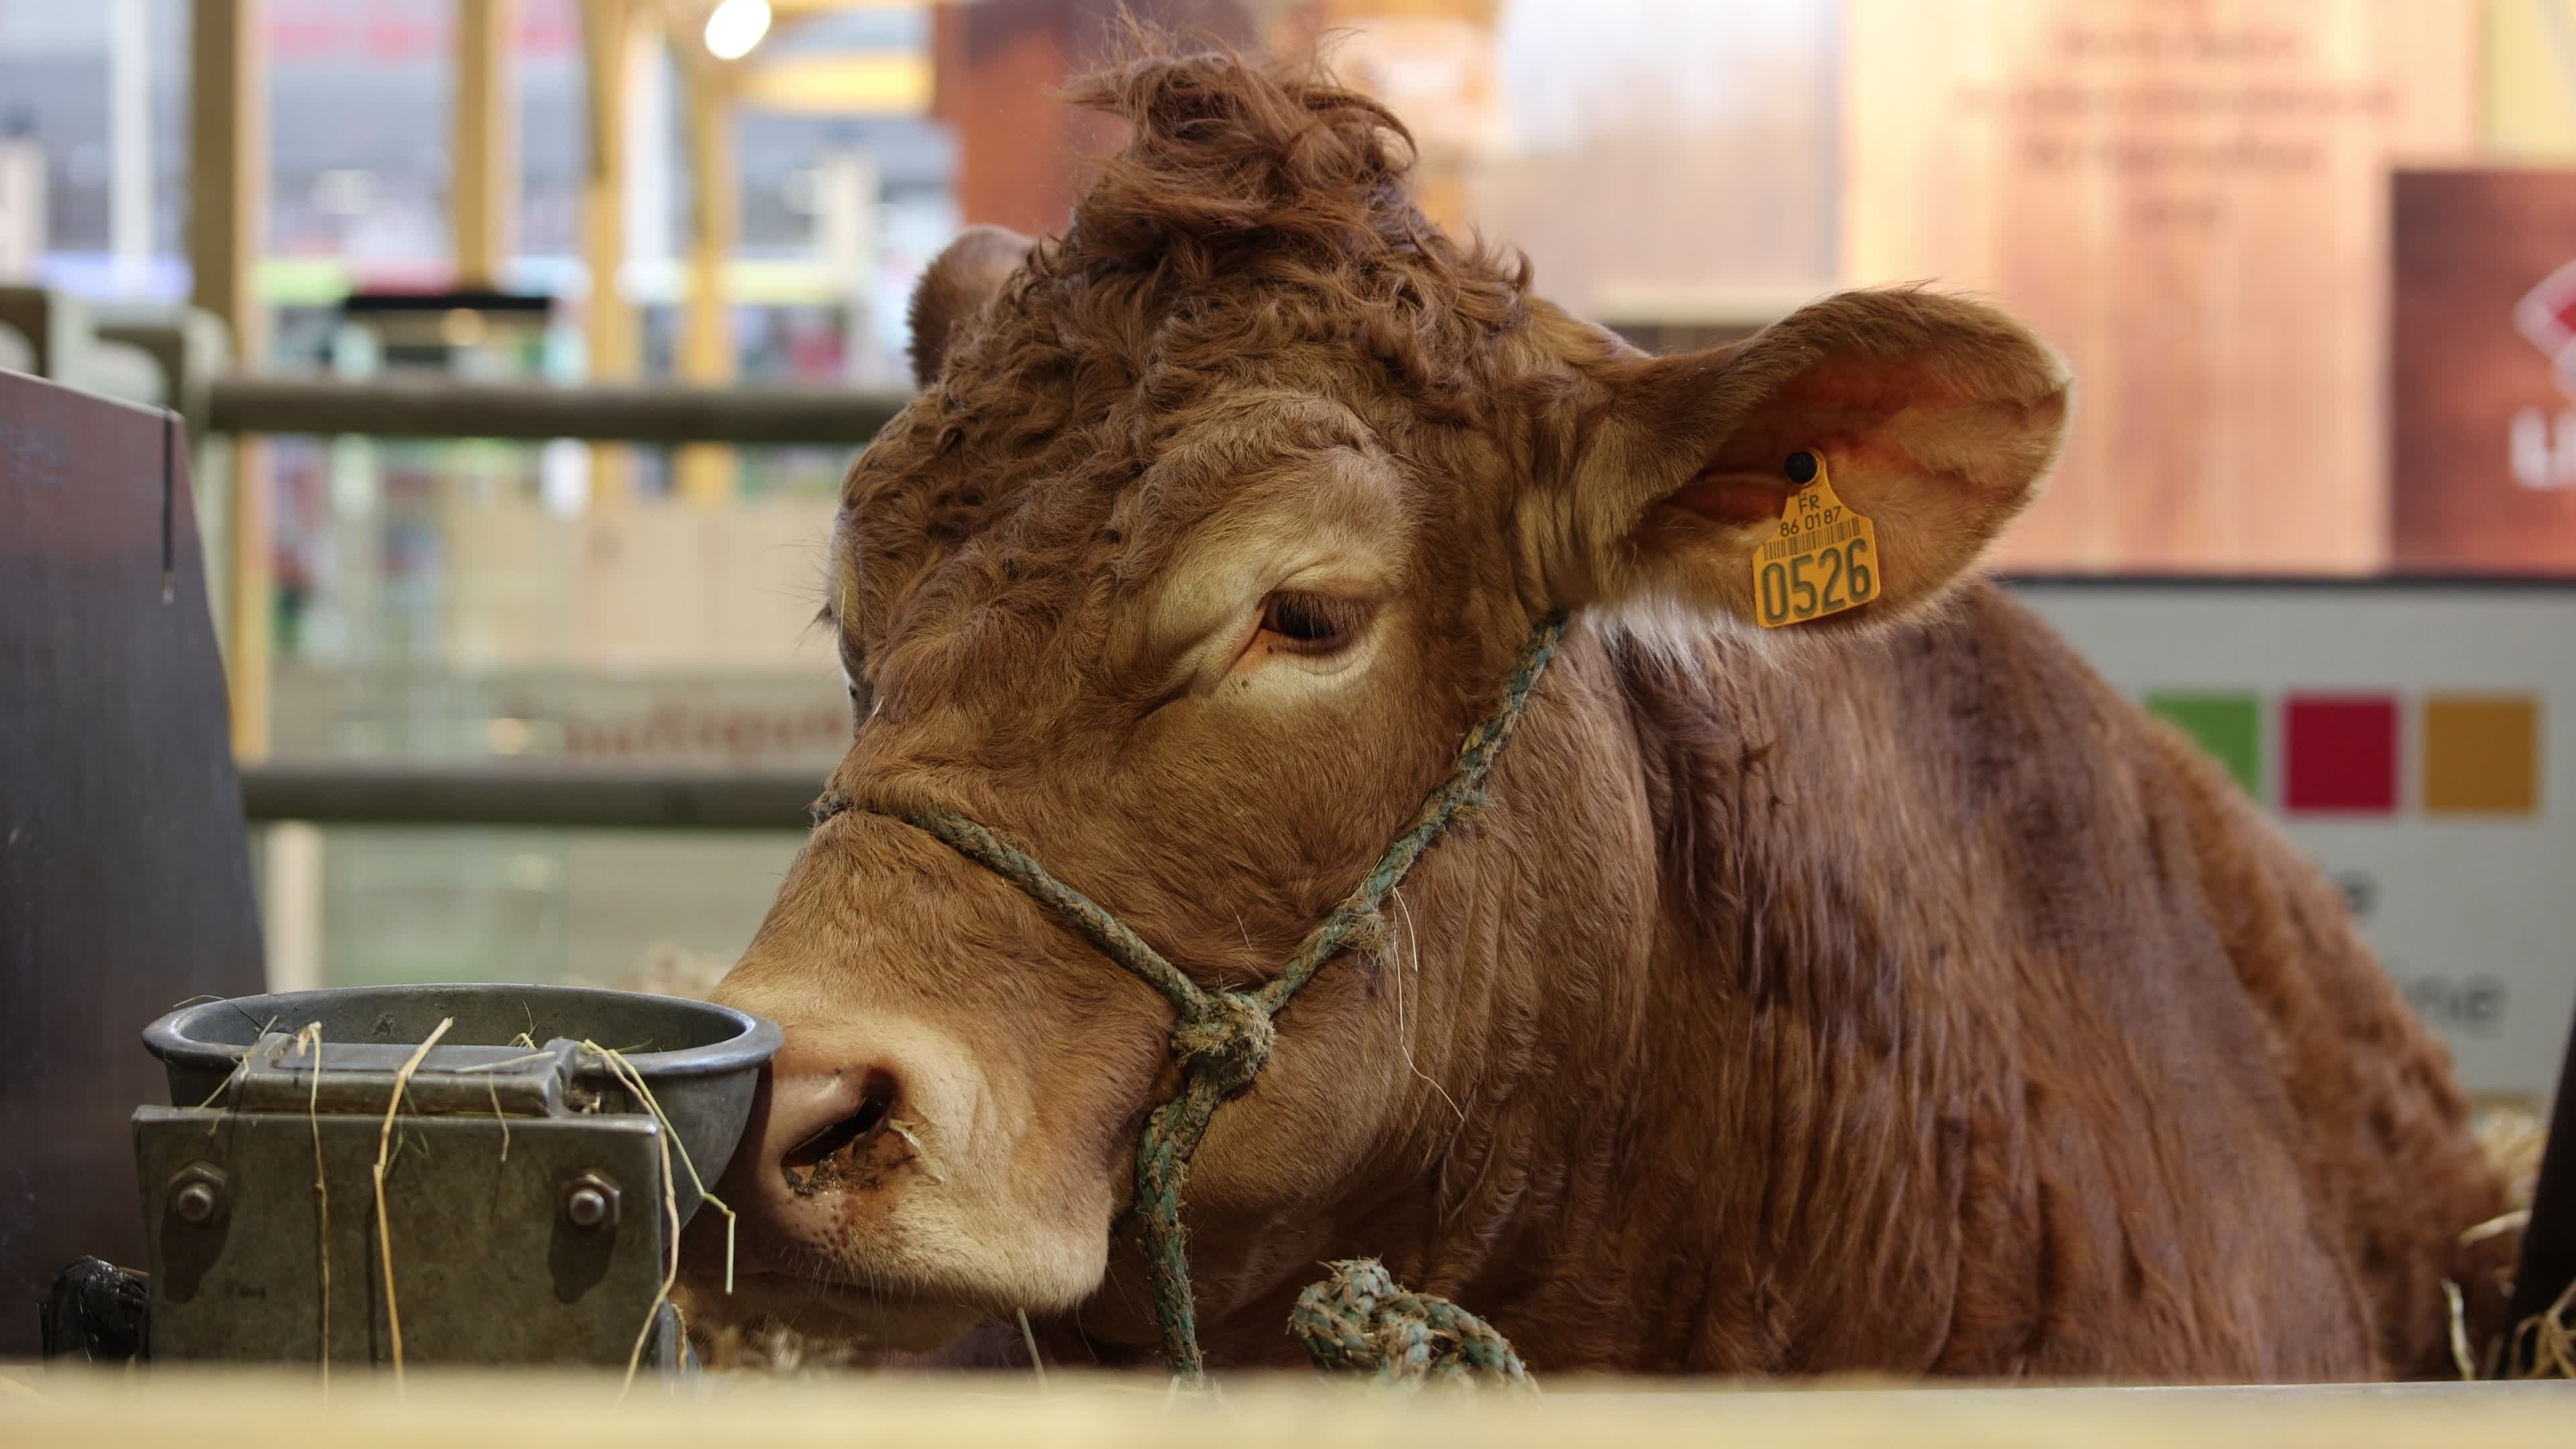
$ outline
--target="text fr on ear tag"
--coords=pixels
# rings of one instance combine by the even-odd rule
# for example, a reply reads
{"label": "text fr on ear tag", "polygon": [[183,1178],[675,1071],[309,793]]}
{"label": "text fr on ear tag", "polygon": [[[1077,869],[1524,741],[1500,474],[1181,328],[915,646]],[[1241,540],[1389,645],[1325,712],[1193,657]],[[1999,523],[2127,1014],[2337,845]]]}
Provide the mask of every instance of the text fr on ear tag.
{"label": "text fr on ear tag", "polygon": [[1800,489],[1790,497],[1774,536],[1763,542],[1752,563],[1757,620],[1763,628],[1776,628],[1827,617],[1869,603],[1880,591],[1880,561],[1872,522],[1843,502],[1834,492],[1822,453],[1804,450],[1791,454],[1784,465],[1787,476]]}

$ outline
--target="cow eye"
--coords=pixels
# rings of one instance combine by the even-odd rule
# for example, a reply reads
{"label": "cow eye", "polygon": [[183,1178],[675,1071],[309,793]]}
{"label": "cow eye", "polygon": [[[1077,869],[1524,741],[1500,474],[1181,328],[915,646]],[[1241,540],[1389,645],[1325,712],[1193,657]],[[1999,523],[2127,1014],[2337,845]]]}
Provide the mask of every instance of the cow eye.
{"label": "cow eye", "polygon": [[1284,592],[1272,595],[1265,603],[1260,629],[1273,637],[1273,646],[1305,654],[1329,654],[1348,646],[1366,617],[1364,604],[1320,594]]}

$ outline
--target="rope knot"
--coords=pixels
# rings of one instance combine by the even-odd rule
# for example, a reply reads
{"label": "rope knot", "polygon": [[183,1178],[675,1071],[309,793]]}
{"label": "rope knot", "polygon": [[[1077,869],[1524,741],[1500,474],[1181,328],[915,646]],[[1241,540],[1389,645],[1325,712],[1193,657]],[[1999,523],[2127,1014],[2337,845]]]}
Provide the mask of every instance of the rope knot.
{"label": "rope knot", "polygon": [[1536,1391],[1523,1364],[1506,1339],[1483,1320],[1438,1296],[1413,1294],[1399,1287],[1376,1259],[1333,1262],[1330,1277],[1303,1290],[1290,1316],[1290,1327],[1321,1371],[1369,1374],[1379,1384],[1445,1383]]}
{"label": "rope knot", "polygon": [[1222,1098],[1230,1098],[1247,1089],[1272,1052],[1278,1034],[1270,1012],[1256,998],[1233,991],[1206,992],[1182,1012],[1171,1039],[1174,1052],[1190,1070],[1203,1071]]}

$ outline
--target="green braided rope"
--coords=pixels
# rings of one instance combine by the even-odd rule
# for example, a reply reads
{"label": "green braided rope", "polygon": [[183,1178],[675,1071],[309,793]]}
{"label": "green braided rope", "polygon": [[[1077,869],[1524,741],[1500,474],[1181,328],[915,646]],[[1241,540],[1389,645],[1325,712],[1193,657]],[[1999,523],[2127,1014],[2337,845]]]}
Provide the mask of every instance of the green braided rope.
{"label": "green braided rope", "polygon": [[1381,904],[1461,810],[1482,804],[1481,781],[1515,729],[1529,698],[1552,658],[1565,630],[1565,617],[1556,614],[1541,623],[1522,648],[1499,708],[1468,732],[1448,778],[1431,792],[1408,831],[1397,837],[1360,886],[1315,929],[1279,974],[1257,992],[1275,1013]]}
{"label": "green braided rope", "polygon": [[1116,917],[1076,889],[1053,877],[1033,858],[1003,840],[987,827],[949,811],[923,811],[903,818],[973,860],[1020,885],[1031,896],[1051,908],[1106,953],[1159,990],[1179,1008],[1189,1008],[1203,991]]}
{"label": "green braided rope", "polygon": [[1506,1339],[1486,1322],[1445,1299],[1404,1291],[1375,1259],[1333,1262],[1329,1278],[1302,1291],[1290,1315],[1290,1327],[1319,1367],[1368,1374],[1378,1383],[1452,1382],[1536,1390],[1525,1367]]}
{"label": "green braided rope", "polygon": [[[1181,1090],[1151,1113],[1138,1139],[1132,1207],[1146,1253],[1167,1368],[1177,1379],[1194,1387],[1205,1383],[1180,1212],[1187,1167],[1220,1104],[1248,1089],[1276,1042],[1273,1018],[1374,913],[1460,812],[1483,803],[1480,783],[1509,739],[1567,627],[1561,613],[1542,621],[1524,644],[1497,710],[1468,732],[1449,774],[1354,890],[1309,934],[1278,975],[1255,991],[1209,990],[1198,985],[1109,912],[988,828],[951,811],[928,809],[899,817],[1013,883],[1054,911],[1096,947],[1163,993],[1177,1008],[1172,1047],[1184,1066]],[[1410,1303],[1437,1305],[1500,1344],[1500,1337],[1452,1304],[1407,1298]],[[817,804],[817,822],[852,806],[848,796],[836,792]],[[1425,1329],[1464,1342],[1452,1319],[1442,1317]]]}

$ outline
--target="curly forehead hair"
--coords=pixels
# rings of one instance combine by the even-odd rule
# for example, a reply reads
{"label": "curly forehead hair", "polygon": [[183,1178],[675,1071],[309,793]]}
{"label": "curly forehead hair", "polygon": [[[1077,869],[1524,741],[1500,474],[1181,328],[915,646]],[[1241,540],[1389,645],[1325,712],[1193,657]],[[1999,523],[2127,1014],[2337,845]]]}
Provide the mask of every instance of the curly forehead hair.
{"label": "curly forehead hair", "polygon": [[962,347],[959,372],[979,371],[969,357],[1028,383],[1030,371],[1180,396],[1192,379],[1226,363],[1292,364],[1290,344],[1349,343],[1381,362],[1401,390],[1430,403],[1463,404],[1485,342],[1526,323],[1527,263],[1447,238],[1405,196],[1416,147],[1404,124],[1379,102],[1332,82],[1316,64],[1257,63],[1227,51],[1177,52],[1160,36],[1131,26],[1125,60],[1073,82],[1068,100],[1126,123],[1124,147],[1103,159],[1063,238],[1040,244],[987,320],[985,348]]}
{"label": "curly forehead hair", "polygon": [[[1069,582],[1149,578],[1192,518],[1217,505],[1261,454],[1318,416],[1281,403],[1288,396],[1339,400],[1396,429],[1477,427],[1529,392],[1534,313],[1526,262],[1453,242],[1406,198],[1415,143],[1389,109],[1308,67],[1256,62],[1226,51],[1177,51],[1156,34],[1131,26],[1124,60],[1072,84],[1070,100],[1125,122],[1124,145],[1102,159],[1063,236],[1031,245],[1005,232],[972,233],[932,268],[914,302],[920,396],[856,463],[844,485],[843,574],[856,615],[890,624],[899,599],[918,601],[922,618],[1053,621],[1074,605]],[[1194,430],[1202,446],[1175,449]]]}

